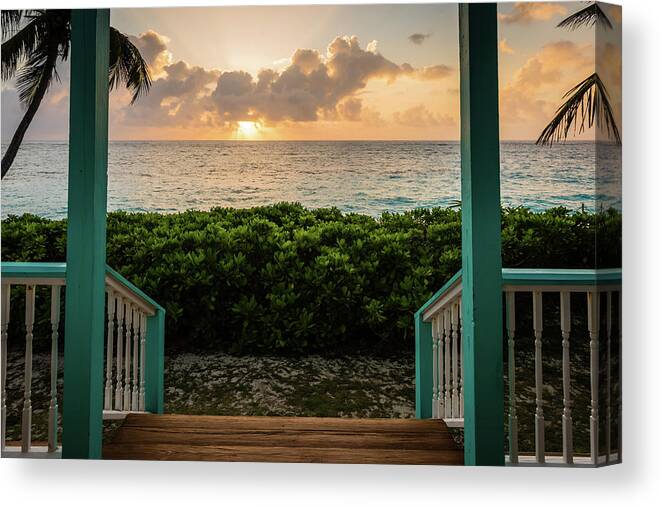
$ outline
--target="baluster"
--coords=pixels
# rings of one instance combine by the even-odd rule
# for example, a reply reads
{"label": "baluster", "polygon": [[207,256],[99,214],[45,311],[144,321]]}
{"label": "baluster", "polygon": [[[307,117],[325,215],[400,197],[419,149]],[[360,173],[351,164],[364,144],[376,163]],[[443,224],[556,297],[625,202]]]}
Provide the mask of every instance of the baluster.
{"label": "baluster", "polygon": [[114,331],[116,307],[116,298],[114,292],[111,290],[107,290],[107,339],[106,362],[106,377],[104,397],[104,410],[112,410],[112,375],[114,352]]}
{"label": "baluster", "polygon": [[438,384],[437,389],[437,412],[439,418],[443,418],[445,414],[445,410],[443,382],[444,359],[443,350],[443,313],[439,313],[437,317],[437,333],[436,337],[437,353],[438,376],[437,380]]}
{"label": "baluster", "polygon": [[451,306],[452,344],[452,403],[452,418],[459,418],[459,407],[458,384],[459,377],[458,374],[458,304],[454,303]]}
{"label": "baluster", "polygon": [[436,335],[437,331],[437,318],[434,317],[431,324],[432,328],[432,383],[432,418],[438,418],[437,408],[438,386],[438,368],[437,345]]}
{"label": "baluster", "polygon": [[563,460],[565,464],[573,464],[573,424],[572,415],[570,354],[571,311],[571,305],[570,303],[571,293],[567,292],[560,292],[560,314],[562,341],[562,364],[563,386],[563,413],[562,417],[563,443]]}
{"label": "baluster", "polygon": [[22,443],[21,448],[24,453],[29,451],[31,446],[31,417],[32,413],[31,398],[32,368],[32,351],[33,333],[34,317],[35,289],[35,285],[26,285],[25,319],[26,334],[25,357],[24,396],[24,402],[22,416],[22,433],[21,437]]}
{"label": "baluster", "polygon": [[622,320],[622,291],[620,287],[618,298],[618,336],[619,340],[618,347],[618,404],[617,408],[618,412],[618,462],[621,462],[622,458],[622,329],[623,325]]}
{"label": "baluster", "polygon": [[138,374],[139,360],[140,332],[139,327],[140,324],[141,312],[135,308],[133,316],[133,371],[132,376],[133,384],[131,394],[131,410],[137,411],[139,406],[139,379]]}
{"label": "baluster", "polygon": [[459,297],[458,304],[458,316],[459,348],[459,417],[463,419],[464,417],[464,382],[463,353],[464,349],[463,342],[463,337],[462,326],[463,322],[462,317],[462,301]]}
{"label": "baluster", "polygon": [[0,446],[0,450],[4,451],[6,438],[6,416],[7,412],[6,401],[7,397],[6,392],[7,362],[8,327],[10,319],[10,304],[11,288],[10,284],[2,284],[1,305],[2,305],[1,318],[1,332],[0,336],[1,344],[1,372],[0,372],[2,383],[1,406],[1,416],[2,432]]}
{"label": "baluster", "polygon": [[545,445],[544,424],[543,401],[543,380],[542,357],[542,334],[543,326],[542,303],[542,293],[538,291],[533,291],[533,323],[535,351],[535,382],[536,400],[535,423],[535,438],[536,460],[539,463],[545,463]]}
{"label": "baluster", "polygon": [[123,407],[124,411],[131,411],[131,387],[132,383],[131,378],[131,353],[133,326],[133,318],[134,310],[132,304],[127,302],[126,305],[126,324],[125,349],[124,351],[125,355],[124,360],[125,378],[123,398],[124,403]]}
{"label": "baluster", "polygon": [[508,344],[508,368],[509,390],[509,411],[508,415],[509,421],[509,459],[510,463],[515,464],[519,462],[518,455],[518,420],[516,404],[516,394],[515,353],[515,332],[516,328],[515,303],[515,292],[506,292],[506,308]]}
{"label": "baluster", "polygon": [[612,323],[612,292],[608,290],[607,294],[606,325],[607,343],[606,366],[606,419],[606,463],[610,463],[611,445],[611,345]]}
{"label": "baluster", "polygon": [[123,377],[123,338],[126,331],[125,317],[125,313],[126,306],[124,300],[120,297],[116,297],[117,311],[117,345],[116,368],[115,402],[115,410],[122,411],[123,407],[123,392],[124,388]]}
{"label": "baluster", "polygon": [[139,405],[138,409],[141,411],[145,411],[145,365],[146,359],[145,355],[146,351],[146,339],[147,317],[144,313],[141,314],[140,331],[140,378],[139,401]]}
{"label": "baluster", "polygon": [[50,398],[48,428],[48,452],[56,452],[58,445],[57,441],[58,419],[57,383],[58,369],[58,332],[60,320],[61,287],[58,284],[51,287],[51,354],[50,377]]}
{"label": "baluster", "polygon": [[451,332],[450,328],[451,324],[450,315],[450,311],[447,307],[444,311],[444,377],[445,381],[444,388],[444,418],[451,418],[451,383],[451,357],[450,350]]}
{"label": "baluster", "polygon": [[591,391],[590,414],[590,438],[591,460],[593,465],[598,465],[599,444],[599,426],[598,402],[599,374],[599,325],[600,303],[600,293],[596,291],[587,292],[588,308],[588,328],[590,339],[590,369]]}

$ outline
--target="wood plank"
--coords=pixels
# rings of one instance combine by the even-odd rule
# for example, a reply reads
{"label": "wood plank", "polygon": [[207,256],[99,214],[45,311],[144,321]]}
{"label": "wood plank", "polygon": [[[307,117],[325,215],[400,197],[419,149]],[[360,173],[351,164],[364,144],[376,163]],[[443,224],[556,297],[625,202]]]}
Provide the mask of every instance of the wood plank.
{"label": "wood plank", "polygon": [[207,416],[141,414],[129,414],[124,423],[115,434],[112,441],[104,447],[103,455],[105,459],[277,462],[321,463],[410,464],[436,464],[463,465],[463,452],[452,439],[445,423],[439,420],[271,417]]}
{"label": "wood plank", "polygon": [[136,443],[110,446],[104,449],[104,458],[109,459],[171,460],[178,461],[205,461],[323,463],[364,464],[434,464],[457,465],[463,464],[463,452],[456,450],[418,450],[372,449],[367,450],[346,448],[302,448],[271,446],[192,446],[185,444],[148,444]]}
{"label": "wood plank", "polygon": [[174,429],[136,428],[123,428],[114,439],[113,443],[121,444],[134,442],[147,443],[230,446],[234,445],[261,446],[266,445],[296,447],[337,447],[360,448],[401,449],[425,449],[429,450],[456,449],[456,445],[450,437],[435,434],[403,433],[347,432],[339,433],[331,431],[297,431],[287,430],[283,431],[255,430],[190,430],[185,432]]}
{"label": "wood plank", "polygon": [[424,420],[414,419],[374,419],[310,417],[222,416],[159,414],[128,414],[122,427],[156,427],[167,428],[171,427],[184,428],[188,427],[199,428],[217,428],[221,419],[223,428],[266,429],[264,430],[283,429],[317,430],[321,428],[330,431],[351,431],[358,428],[362,431],[386,431],[427,432],[431,431],[448,432],[447,427],[443,421],[428,419]]}

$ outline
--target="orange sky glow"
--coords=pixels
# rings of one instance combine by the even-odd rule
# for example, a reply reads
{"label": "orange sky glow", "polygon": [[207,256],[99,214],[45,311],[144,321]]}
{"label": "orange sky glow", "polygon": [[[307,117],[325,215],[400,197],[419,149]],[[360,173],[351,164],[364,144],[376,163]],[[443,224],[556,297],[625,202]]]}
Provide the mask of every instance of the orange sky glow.
{"label": "orange sky glow", "polygon": [[[110,23],[130,36],[149,64],[153,78],[151,92],[131,106],[127,90],[112,91],[110,103],[110,138],[116,140],[234,139],[239,140],[395,139],[452,140],[459,139],[459,98],[457,4],[398,5],[113,9]],[[594,29],[569,31],[555,27],[561,19],[582,7],[582,3],[548,3],[511,3],[499,5],[499,51],[501,138],[517,140],[535,139],[561,103],[564,92],[595,71],[595,52],[607,55],[606,79],[610,81],[618,120],[620,116],[619,40],[595,42]],[[67,139],[68,71],[61,68],[62,83],[51,88],[28,134],[28,140]],[[9,139],[22,114],[12,82],[2,85],[2,140]],[[620,23],[620,8],[608,11],[613,22]],[[595,138],[590,130],[577,139]]]}

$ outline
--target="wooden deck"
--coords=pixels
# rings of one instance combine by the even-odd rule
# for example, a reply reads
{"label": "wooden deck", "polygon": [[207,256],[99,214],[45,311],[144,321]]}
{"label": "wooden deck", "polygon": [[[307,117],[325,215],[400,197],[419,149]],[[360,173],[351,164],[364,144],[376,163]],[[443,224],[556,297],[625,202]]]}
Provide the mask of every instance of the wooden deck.
{"label": "wooden deck", "polygon": [[330,463],[463,465],[463,452],[453,440],[445,423],[440,420],[314,418],[310,417],[242,417],[129,414],[110,442],[103,447],[103,458],[111,459],[206,461]]}

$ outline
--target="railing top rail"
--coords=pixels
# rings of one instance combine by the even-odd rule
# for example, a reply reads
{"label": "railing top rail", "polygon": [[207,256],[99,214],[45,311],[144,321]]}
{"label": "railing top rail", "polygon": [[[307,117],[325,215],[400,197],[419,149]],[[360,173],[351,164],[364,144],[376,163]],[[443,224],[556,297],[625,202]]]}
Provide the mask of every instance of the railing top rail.
{"label": "railing top rail", "polygon": [[[519,287],[535,288],[541,290],[560,290],[564,288],[587,288],[593,286],[614,286],[621,283],[622,273],[620,268],[606,269],[560,269],[502,268],[503,289],[507,290]],[[461,294],[462,271],[460,269],[428,300],[422,305],[416,313],[416,317],[422,314],[423,320],[429,320],[441,308]]]}
{"label": "railing top rail", "polygon": [[146,309],[151,313],[155,312],[156,310],[165,311],[159,304],[120,274],[108,265],[106,265],[106,283],[112,287],[115,290],[132,299],[139,299],[148,306]]}
{"label": "railing top rail", "polygon": [[21,279],[30,279],[34,278],[41,279],[45,278],[64,279],[66,275],[66,263],[42,262],[2,262],[0,265],[0,273],[3,278],[12,279],[20,278]]}
{"label": "railing top rail", "polygon": [[621,269],[538,269],[516,268],[503,268],[502,273],[504,285],[563,285],[574,286],[578,285],[613,284],[621,282],[622,274]]}
{"label": "railing top rail", "polygon": [[[64,285],[66,280],[66,263],[40,262],[1,262],[0,267],[0,273],[2,277],[2,283],[23,284],[32,283],[36,285],[49,284]],[[165,311],[160,305],[111,267],[106,264],[106,284],[124,296],[135,301],[146,311],[151,314],[158,310]]]}
{"label": "railing top rail", "polygon": [[447,293],[452,289],[461,285],[462,270],[459,270],[421,307],[416,313],[416,319],[419,314],[426,314],[428,309],[438,301]]}

